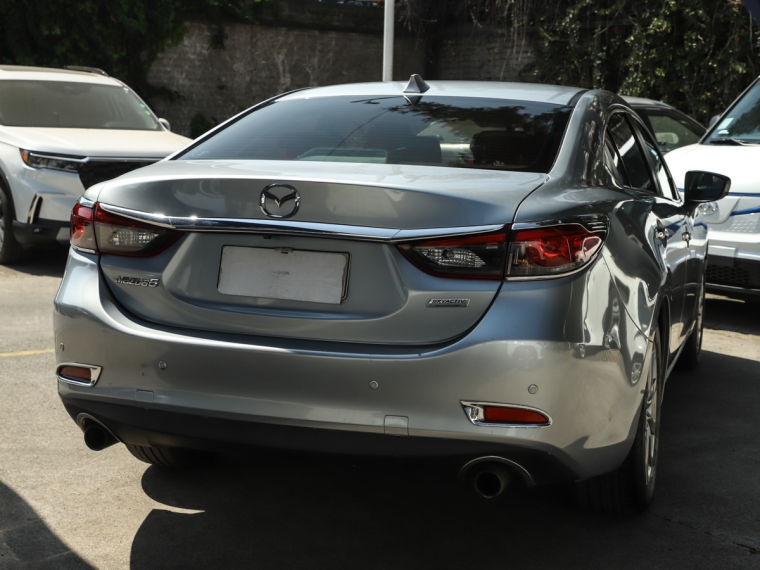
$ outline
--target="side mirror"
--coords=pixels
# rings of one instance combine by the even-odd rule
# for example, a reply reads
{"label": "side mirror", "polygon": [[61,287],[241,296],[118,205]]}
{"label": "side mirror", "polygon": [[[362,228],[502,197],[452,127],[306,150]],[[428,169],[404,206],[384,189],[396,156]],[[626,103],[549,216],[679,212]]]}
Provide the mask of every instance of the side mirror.
{"label": "side mirror", "polygon": [[720,115],[715,115],[710,118],[708,126],[708,129],[712,127],[718,120],[720,117]]}
{"label": "side mirror", "polygon": [[171,126],[169,121],[163,118],[159,118],[158,121],[167,131],[171,131]]}
{"label": "side mirror", "polygon": [[710,202],[719,200],[723,198],[728,194],[731,184],[730,178],[722,175],[708,172],[698,171],[688,171],[685,176],[684,198],[686,203],[697,204]]}

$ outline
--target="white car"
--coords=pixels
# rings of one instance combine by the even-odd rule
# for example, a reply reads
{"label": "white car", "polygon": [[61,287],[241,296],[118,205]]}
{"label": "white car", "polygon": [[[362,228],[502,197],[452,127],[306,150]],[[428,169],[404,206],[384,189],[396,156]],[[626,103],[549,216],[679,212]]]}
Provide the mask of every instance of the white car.
{"label": "white car", "polygon": [[170,132],[168,122],[157,118],[144,102],[124,83],[92,68],[58,69],[11,66],[0,66],[0,263],[11,263],[19,258],[25,246],[69,242],[69,221],[72,207],[88,187],[157,161],[185,146],[191,140]]}
{"label": "white car", "polygon": [[707,268],[707,288],[731,296],[752,298],[760,295],[760,166],[760,79],[754,82],[724,113],[711,127],[699,143],[674,150],[665,156],[679,189],[683,189],[686,172],[690,170],[705,170],[731,177],[730,193],[723,200],[701,205],[702,220],[709,226],[709,260]]}

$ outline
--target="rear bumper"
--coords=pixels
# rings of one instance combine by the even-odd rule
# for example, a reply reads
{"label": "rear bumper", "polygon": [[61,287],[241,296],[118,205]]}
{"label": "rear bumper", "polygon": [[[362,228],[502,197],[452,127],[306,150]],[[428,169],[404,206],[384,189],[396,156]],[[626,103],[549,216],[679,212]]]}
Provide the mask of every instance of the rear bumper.
{"label": "rear bumper", "polygon": [[555,483],[574,479],[576,475],[550,453],[529,448],[488,442],[422,437],[395,437],[374,433],[268,424],[241,419],[226,419],[108,403],[63,398],[64,407],[75,422],[82,413],[97,418],[123,443],[146,446],[165,446],[216,451],[235,451],[247,448],[271,448],[300,452],[314,452],[322,454],[413,458],[436,457],[459,458],[462,465],[472,458],[488,456],[508,457],[526,469],[535,484]]}
{"label": "rear bumper", "polygon": [[[99,270],[96,257],[72,252],[56,301],[55,328],[59,362],[80,362],[104,367],[99,380],[93,388],[58,382],[59,393],[73,418],[84,411],[101,421],[126,443],[216,448],[230,443],[318,451],[389,455],[496,455],[532,464],[538,482],[583,478],[613,470],[625,459],[633,440],[642,391],[641,370],[648,370],[649,344],[624,313],[601,257],[586,273],[541,284],[507,284],[480,323],[463,338],[438,347],[389,347],[301,341],[160,328],[130,316],[115,302]],[[544,410],[552,419],[552,426],[541,428],[490,427],[471,424],[461,405],[461,400],[522,405]],[[407,418],[403,435],[389,435],[388,418]]]}

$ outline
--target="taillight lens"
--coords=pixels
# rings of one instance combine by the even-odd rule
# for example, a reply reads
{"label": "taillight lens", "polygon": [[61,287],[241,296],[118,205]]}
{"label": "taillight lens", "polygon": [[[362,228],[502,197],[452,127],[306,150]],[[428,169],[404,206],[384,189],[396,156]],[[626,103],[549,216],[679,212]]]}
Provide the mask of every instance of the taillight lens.
{"label": "taillight lens", "polygon": [[472,236],[457,237],[400,244],[398,248],[405,257],[418,268],[432,275],[443,277],[499,280],[503,278],[506,253],[506,231]]}
{"label": "taillight lens", "polygon": [[573,223],[540,228],[513,231],[510,241],[507,277],[551,276],[567,273],[579,268],[592,259],[601,247],[605,235],[605,231],[590,231],[580,224]]}
{"label": "taillight lens", "polygon": [[105,211],[96,204],[90,206],[78,202],[72,211],[71,226],[71,244],[76,248],[92,253],[105,253],[114,255],[146,257],[154,255],[167,248],[181,236],[181,232],[139,222]]}
{"label": "taillight lens", "polygon": [[94,205],[88,206],[78,202],[74,207],[72,211],[70,223],[70,242],[75,248],[89,252],[97,252],[97,246],[95,240],[94,228],[93,224],[94,220]]}
{"label": "taillight lens", "polygon": [[101,253],[129,256],[138,256],[142,257],[154,255],[165,249],[180,237],[181,233],[177,231],[135,221],[106,211],[96,206],[95,229],[98,248]]}

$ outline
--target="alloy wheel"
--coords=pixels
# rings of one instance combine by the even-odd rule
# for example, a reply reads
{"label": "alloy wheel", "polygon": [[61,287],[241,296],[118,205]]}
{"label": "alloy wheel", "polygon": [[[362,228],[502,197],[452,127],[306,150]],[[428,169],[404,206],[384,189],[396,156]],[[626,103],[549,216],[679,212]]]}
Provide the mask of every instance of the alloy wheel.
{"label": "alloy wheel", "polygon": [[645,398],[645,403],[644,412],[646,416],[644,426],[644,441],[645,451],[644,455],[645,481],[647,486],[652,485],[656,472],[656,468],[658,447],[659,427],[658,423],[659,415],[659,372],[657,347],[653,347],[650,369],[650,380]]}
{"label": "alloy wheel", "polygon": [[700,289],[700,293],[698,303],[698,309],[696,327],[695,331],[696,337],[696,352],[698,356],[700,354],[703,334],[704,313],[705,299],[705,285],[703,280]]}

